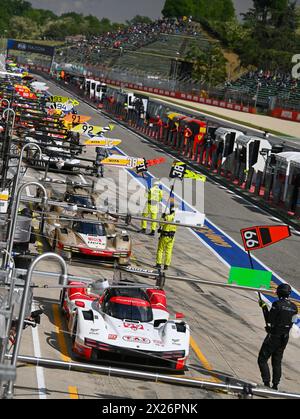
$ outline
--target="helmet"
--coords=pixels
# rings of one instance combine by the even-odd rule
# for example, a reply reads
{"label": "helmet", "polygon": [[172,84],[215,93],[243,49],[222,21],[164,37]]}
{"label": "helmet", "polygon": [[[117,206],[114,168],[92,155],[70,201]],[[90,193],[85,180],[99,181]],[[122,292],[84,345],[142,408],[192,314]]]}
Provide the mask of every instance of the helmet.
{"label": "helmet", "polygon": [[160,181],[159,180],[155,180],[153,184],[153,186],[160,186]]}
{"label": "helmet", "polygon": [[292,291],[292,290],[289,284],[280,284],[278,287],[276,292],[279,298],[288,298],[290,295]]}

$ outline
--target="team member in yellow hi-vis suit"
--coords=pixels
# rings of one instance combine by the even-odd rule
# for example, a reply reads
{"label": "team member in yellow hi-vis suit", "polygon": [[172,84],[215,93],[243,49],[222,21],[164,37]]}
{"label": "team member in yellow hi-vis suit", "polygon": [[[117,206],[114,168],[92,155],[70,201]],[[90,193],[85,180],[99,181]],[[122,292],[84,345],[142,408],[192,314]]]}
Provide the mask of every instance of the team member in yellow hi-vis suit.
{"label": "team member in yellow hi-vis suit", "polygon": [[[163,197],[163,193],[160,187],[160,182],[155,180],[153,187],[147,191],[147,202],[143,212],[142,216],[146,218],[151,218],[152,220],[156,220],[158,216],[159,210],[159,206],[162,201]],[[157,222],[153,221],[151,224],[151,231],[150,235],[154,237],[157,227]],[[143,220],[141,226],[140,233],[146,233],[147,225],[147,221]]]}
{"label": "team member in yellow hi-vis suit", "polygon": [[[165,224],[160,227],[159,231],[161,235],[159,240],[156,259],[156,268],[161,269],[163,263],[164,261],[164,270],[167,270],[171,264],[173,249],[175,238],[175,234],[177,230],[177,226],[175,225]],[[173,205],[170,208],[170,214],[163,216],[163,220],[167,222],[174,222],[175,218],[175,213],[176,209]]]}

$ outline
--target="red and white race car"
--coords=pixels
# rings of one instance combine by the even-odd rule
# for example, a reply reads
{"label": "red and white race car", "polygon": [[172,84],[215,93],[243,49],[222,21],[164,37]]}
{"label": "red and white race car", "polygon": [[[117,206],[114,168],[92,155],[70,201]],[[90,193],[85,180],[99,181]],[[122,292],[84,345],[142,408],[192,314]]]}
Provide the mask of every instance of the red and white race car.
{"label": "red and white race car", "polygon": [[165,292],[159,289],[132,287],[110,287],[104,290],[101,295],[96,294],[84,287],[84,283],[72,282],[61,298],[62,311],[66,315],[73,342],[73,350],[76,355],[83,359],[96,361],[105,360],[130,363],[151,367],[157,367],[181,371],[185,370],[185,363],[189,354],[190,331],[189,327],[182,319],[183,315],[178,312],[175,319],[171,319],[168,311]]}

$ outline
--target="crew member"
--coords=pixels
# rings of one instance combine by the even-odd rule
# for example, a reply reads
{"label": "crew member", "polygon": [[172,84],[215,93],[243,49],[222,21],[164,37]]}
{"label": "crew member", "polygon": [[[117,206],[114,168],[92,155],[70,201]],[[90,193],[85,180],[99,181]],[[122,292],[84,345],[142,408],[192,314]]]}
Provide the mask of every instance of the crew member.
{"label": "crew member", "polygon": [[277,289],[278,300],[274,302],[270,311],[269,312],[267,304],[260,300],[260,305],[263,310],[267,325],[266,330],[268,334],[259,353],[258,362],[263,382],[266,387],[270,387],[271,378],[268,364],[268,360],[272,357],[273,379],[273,389],[278,391],[278,385],[279,385],[282,373],[281,365],[284,352],[289,340],[289,333],[296,318],[298,313],[297,306],[288,299],[291,293],[291,287],[287,284],[280,284]]}
{"label": "crew member", "polygon": [[[158,245],[156,260],[156,268],[161,269],[163,263],[164,261],[164,270],[168,270],[168,269],[171,264],[173,249],[175,238],[175,234],[177,230],[177,226],[172,224],[164,224],[159,228],[160,237]],[[164,214],[163,219],[164,221],[173,223],[175,219],[175,212],[176,210],[174,204],[170,208],[170,214]]]}
{"label": "crew member", "polygon": [[189,143],[191,138],[193,134],[192,130],[187,126],[189,125],[185,125],[184,134],[184,147],[186,148]]}
{"label": "crew member", "polygon": [[107,149],[102,147],[96,147],[96,161],[97,177],[104,177],[104,167],[102,163],[102,161],[108,157],[109,157],[109,153]]}
{"label": "crew member", "polygon": [[[147,195],[147,202],[144,209],[142,216],[146,218],[151,217],[152,220],[156,220],[158,216],[159,210],[159,206],[162,201],[163,197],[163,193],[160,187],[160,183],[157,179],[154,183],[152,188],[148,190]],[[151,224],[151,231],[150,235],[154,237],[157,227],[157,222],[153,221]],[[140,232],[145,234],[147,227],[147,221],[143,220],[141,226]]]}

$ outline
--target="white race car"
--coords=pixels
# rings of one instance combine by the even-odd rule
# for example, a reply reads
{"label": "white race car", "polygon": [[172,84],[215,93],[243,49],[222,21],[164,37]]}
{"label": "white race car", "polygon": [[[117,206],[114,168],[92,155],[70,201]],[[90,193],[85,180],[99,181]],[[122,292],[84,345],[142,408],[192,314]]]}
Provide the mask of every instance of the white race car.
{"label": "white race car", "polygon": [[94,291],[83,288],[83,284],[79,282],[70,282],[70,287],[63,295],[61,299],[62,310],[67,319],[73,342],[73,351],[77,356],[86,360],[101,361],[108,360],[118,362],[137,363],[145,366],[182,371],[186,370],[185,363],[189,354],[190,330],[188,325],[182,319],[182,313],[176,313],[176,319],[171,319],[168,311],[165,292],[161,289],[126,287],[115,287],[107,288],[100,297],[99,289],[95,295],[90,293]]}

